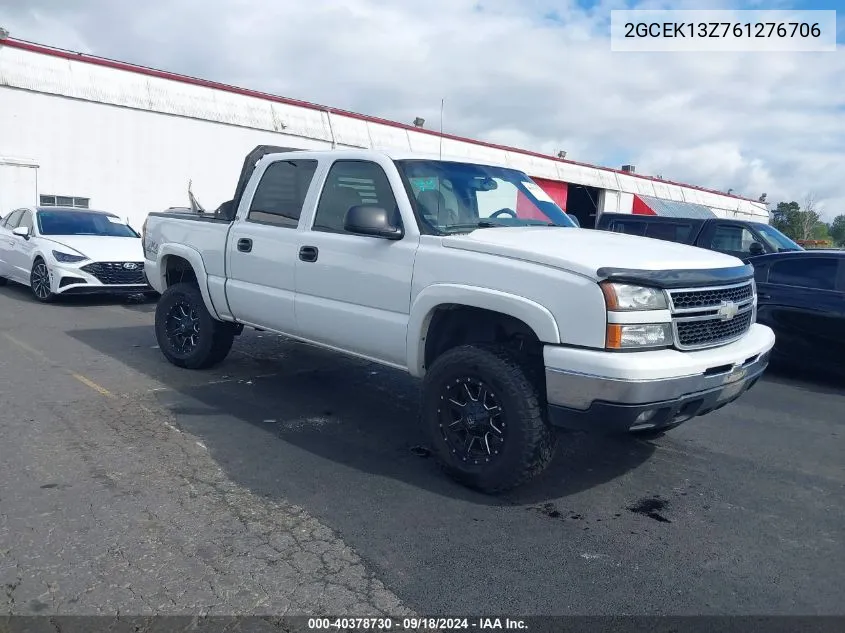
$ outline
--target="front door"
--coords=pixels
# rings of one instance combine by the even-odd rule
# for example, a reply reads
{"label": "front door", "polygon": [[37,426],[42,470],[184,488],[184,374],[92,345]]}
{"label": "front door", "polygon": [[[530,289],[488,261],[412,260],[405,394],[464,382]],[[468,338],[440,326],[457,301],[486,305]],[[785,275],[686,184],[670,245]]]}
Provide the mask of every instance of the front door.
{"label": "front door", "polygon": [[820,366],[841,364],[845,349],[845,342],[843,314],[843,292],[836,287],[841,258],[834,257],[813,256],[786,258],[772,263],[766,283],[758,284],[758,294],[762,304],[757,320],[773,328],[776,335],[776,351],[790,360],[806,364]]}
{"label": "front door", "polygon": [[311,231],[302,232],[296,275],[296,317],[302,337],[405,368],[407,361],[406,339],[409,315],[413,264],[420,238],[406,235],[402,240],[390,240],[347,233],[343,227],[346,212],[353,206],[364,204],[378,206],[394,212],[398,221],[400,216],[395,197],[386,174],[380,165],[369,161],[339,160],[331,165],[316,211]]}

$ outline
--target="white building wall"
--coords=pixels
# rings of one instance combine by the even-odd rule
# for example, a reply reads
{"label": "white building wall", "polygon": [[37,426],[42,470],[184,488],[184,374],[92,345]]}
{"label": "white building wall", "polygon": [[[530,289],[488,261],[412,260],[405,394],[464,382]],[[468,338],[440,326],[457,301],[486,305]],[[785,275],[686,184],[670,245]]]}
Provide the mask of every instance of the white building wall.
{"label": "white building wall", "polygon": [[[333,137],[338,146],[437,153],[441,148],[438,136],[296,104],[282,103],[256,93],[246,95],[127,70],[111,68],[0,44],[0,155],[24,156],[39,162],[39,193],[90,197],[92,206],[114,210],[139,222],[150,211],[186,203],[187,179],[193,179],[193,190],[204,206],[213,207],[231,196],[245,154],[259,143],[306,148],[330,148]],[[607,190],[602,209],[631,212],[634,193],[707,204],[721,215],[732,215],[739,210],[768,222],[766,207],[746,201],[615,172],[452,139],[442,139],[443,155],[484,160],[520,169],[535,177],[559,180]]]}
{"label": "white building wall", "polygon": [[129,219],[137,229],[149,212],[188,204],[187,192],[188,180],[193,179],[192,190],[204,207],[211,208],[232,197],[245,155],[258,144],[296,145],[308,149],[330,148],[329,143],[227,125],[69,99],[20,90],[1,90],[4,116],[0,117],[0,153],[10,146],[20,156],[38,159],[38,194],[89,197],[91,207],[115,212]]}

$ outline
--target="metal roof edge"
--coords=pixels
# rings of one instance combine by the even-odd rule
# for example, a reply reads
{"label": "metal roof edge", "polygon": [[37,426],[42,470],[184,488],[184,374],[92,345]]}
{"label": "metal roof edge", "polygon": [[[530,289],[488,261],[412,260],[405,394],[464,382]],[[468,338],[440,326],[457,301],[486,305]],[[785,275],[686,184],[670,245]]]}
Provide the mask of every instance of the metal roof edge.
{"label": "metal roof edge", "polygon": [[574,165],[627,176],[644,180],[678,186],[734,199],[757,203],[761,201],[747,197],[698,186],[625,171],[609,167],[574,161],[532,151],[436,131],[378,117],[321,105],[306,101],[272,94],[172,72],[134,64],[14,38],[0,39],[0,48],[7,46],[27,51],[110,68],[228,92],[339,115],[363,121],[421,133],[442,138],[566,164]]}

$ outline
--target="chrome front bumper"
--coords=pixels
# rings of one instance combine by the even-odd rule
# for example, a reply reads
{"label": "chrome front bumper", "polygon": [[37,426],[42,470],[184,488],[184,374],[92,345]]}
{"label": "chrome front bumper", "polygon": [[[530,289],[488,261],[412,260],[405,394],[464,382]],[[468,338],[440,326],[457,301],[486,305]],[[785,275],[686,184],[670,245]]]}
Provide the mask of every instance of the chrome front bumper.
{"label": "chrome front bumper", "polygon": [[[675,426],[691,418],[709,413],[737,399],[755,384],[768,366],[771,344],[766,343],[763,348],[735,363],[712,364],[702,368],[699,373],[673,377],[623,378],[602,376],[575,370],[547,367],[545,373],[548,406],[550,422],[556,426],[581,430],[624,431]],[[656,373],[650,367],[645,373]]]}

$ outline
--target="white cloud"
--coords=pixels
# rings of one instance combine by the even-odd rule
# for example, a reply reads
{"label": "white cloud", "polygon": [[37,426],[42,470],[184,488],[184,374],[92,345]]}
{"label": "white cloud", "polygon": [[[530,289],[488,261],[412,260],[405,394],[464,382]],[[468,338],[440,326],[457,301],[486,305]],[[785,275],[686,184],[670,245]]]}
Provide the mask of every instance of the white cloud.
{"label": "white cloud", "polygon": [[770,201],[801,199],[812,190],[826,216],[845,212],[845,90],[845,53],[750,54],[611,53],[606,31],[610,8],[624,7],[622,0],[606,0],[587,12],[569,0],[430,0],[424,4],[393,0],[277,0],[148,0],[132,4],[101,0],[28,0],[0,0],[0,20],[14,36],[409,122],[417,115],[436,127],[441,97],[446,99],[445,131],[550,152],[566,149],[571,159],[606,164],[636,163],[638,171],[756,197],[765,190]]}

